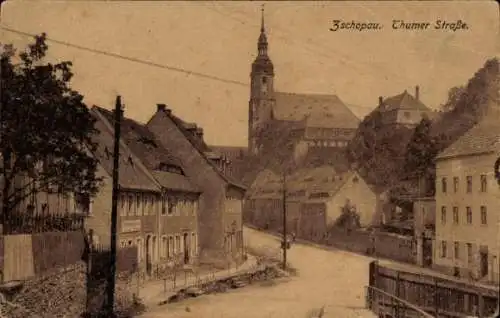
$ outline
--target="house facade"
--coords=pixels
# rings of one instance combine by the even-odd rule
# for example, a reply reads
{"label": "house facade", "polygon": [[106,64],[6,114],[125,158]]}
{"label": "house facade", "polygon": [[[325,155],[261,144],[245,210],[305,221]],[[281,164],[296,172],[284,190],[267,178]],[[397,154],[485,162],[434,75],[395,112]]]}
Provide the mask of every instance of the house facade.
{"label": "house facade", "polygon": [[413,127],[419,124],[423,117],[432,118],[437,114],[424,104],[423,104],[420,98],[420,87],[416,85],[414,95],[412,95],[406,90],[400,94],[387,98],[379,97],[378,105],[375,110],[381,112],[382,123],[386,125],[401,125],[409,127]]}
{"label": "house facade", "polygon": [[158,104],[156,112],[149,121],[146,126],[154,135],[161,145],[170,152],[174,152],[184,165],[185,173],[201,193],[198,208],[198,226],[200,230],[199,245],[202,261],[211,263],[239,261],[242,257],[243,250],[242,212],[244,195],[246,190],[244,186],[240,185],[225,174],[219,165],[208,157],[211,150],[204,142],[203,138],[192,129],[190,124],[173,115],[171,110],[167,108],[165,104]]}
{"label": "house facade", "polygon": [[[356,172],[352,171],[339,173],[333,167],[324,166],[319,168],[302,169],[291,175],[286,181],[287,226],[290,231],[294,231],[301,238],[316,240],[322,237],[327,231],[329,227],[334,226],[342,214],[344,207],[348,204],[355,209],[359,217],[360,226],[365,227],[380,223],[380,218],[377,214],[379,204],[377,195]],[[283,196],[282,179],[268,171],[263,171],[256,179],[249,192],[245,213],[250,220],[259,227],[281,230],[283,218]]]}
{"label": "house facade", "polygon": [[[155,151],[159,163],[170,163],[160,166],[167,171],[149,169],[142,154],[136,155],[138,148],[131,142],[132,138],[127,133],[131,126],[130,119],[124,118],[122,122],[123,132],[120,142],[120,154],[118,216],[117,241],[120,247],[137,246],[139,269],[148,273],[160,267],[170,267],[176,264],[191,264],[196,262],[198,247],[197,209],[199,192],[184,174],[181,166],[176,164],[171,158],[168,160],[161,156],[161,148]],[[94,245],[109,246],[110,240],[113,152],[114,135],[112,113],[96,106],[90,111],[97,119],[96,128],[100,133],[94,138],[98,147],[94,154],[98,159],[100,164],[98,172],[103,179],[103,183],[97,196],[92,199],[90,212],[86,221],[86,229],[91,233]],[[138,142],[149,142],[139,137]]]}
{"label": "house facade", "polygon": [[454,143],[437,156],[436,163],[436,192],[435,196],[436,208],[436,239],[434,251],[434,264],[437,269],[452,274],[484,281],[499,281],[498,263],[499,251],[499,225],[500,189],[494,174],[494,164],[499,156],[499,142],[500,134],[497,123],[488,119],[481,122],[471,129]]}

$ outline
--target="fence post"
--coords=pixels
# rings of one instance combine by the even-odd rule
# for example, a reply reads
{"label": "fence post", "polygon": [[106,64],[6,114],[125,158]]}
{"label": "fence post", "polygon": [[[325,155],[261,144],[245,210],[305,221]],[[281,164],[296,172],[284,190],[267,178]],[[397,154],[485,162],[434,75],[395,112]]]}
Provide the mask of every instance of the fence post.
{"label": "fence post", "polygon": [[440,317],[439,316],[439,291],[438,280],[436,277],[434,280],[434,296],[435,314],[436,318]]}
{"label": "fence post", "polygon": [[478,299],[477,316],[480,317],[484,317],[484,298],[480,291],[478,294]]}
{"label": "fence post", "polygon": [[399,312],[399,307],[400,289],[400,282],[401,284],[400,277],[400,272],[398,271],[396,276],[395,293],[395,294],[398,299],[397,301],[396,299],[395,310],[395,317],[400,317]]}

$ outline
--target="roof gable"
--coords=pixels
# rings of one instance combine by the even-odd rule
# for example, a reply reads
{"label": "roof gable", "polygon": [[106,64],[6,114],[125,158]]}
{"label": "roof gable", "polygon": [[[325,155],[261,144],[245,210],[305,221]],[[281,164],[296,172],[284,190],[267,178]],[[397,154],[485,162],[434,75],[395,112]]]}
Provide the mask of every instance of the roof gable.
{"label": "roof gable", "polygon": [[410,94],[406,90],[400,94],[390,97],[386,98],[380,106],[379,104],[379,109],[382,111],[407,110],[413,110],[429,112],[431,111],[427,106]]}
{"label": "roof gable", "polygon": [[273,109],[273,115],[275,119],[280,120],[298,121],[306,119],[306,126],[311,127],[340,128],[347,128],[356,129],[360,122],[359,118],[342,102],[338,96],[334,95],[306,94],[296,94],[292,93],[276,92],[275,97],[276,103]]}
{"label": "roof gable", "polygon": [[495,152],[500,149],[500,127],[495,119],[486,118],[486,119],[480,122],[473,127],[448,147],[443,150],[436,158],[441,159],[467,155],[474,155]]}
{"label": "roof gable", "polygon": [[[121,141],[125,143],[130,152],[134,154],[148,170],[152,177],[165,189],[190,192],[199,192],[189,181],[183,172],[180,160],[167,151],[149,130],[143,125],[131,119],[124,117],[121,122]],[[114,116],[111,111],[95,106],[93,110],[102,115],[111,124],[114,120]]]}
{"label": "roof gable", "polygon": [[186,123],[179,118],[171,114],[170,110],[166,110],[159,109],[151,118],[146,125],[147,128],[153,120],[157,120],[161,123],[166,124],[164,120],[170,120],[186,139],[205,161],[209,165],[212,167],[217,174],[228,186],[232,186],[244,191],[246,191],[246,187],[233,180],[229,177],[223,174],[221,170],[206,156],[206,153],[210,152],[210,148],[207,146],[203,140],[200,140],[191,134],[186,128]]}
{"label": "roof gable", "polygon": [[[132,190],[136,190],[161,192],[161,188],[153,179],[149,177],[147,172],[144,167],[123,142],[120,142],[120,155],[119,178],[120,187]],[[97,114],[96,112],[91,112],[96,119],[95,128],[100,132],[92,137],[97,146],[93,154],[99,162],[108,175],[112,177],[113,165],[114,139],[114,134],[109,128],[109,123],[104,122],[105,119]]]}

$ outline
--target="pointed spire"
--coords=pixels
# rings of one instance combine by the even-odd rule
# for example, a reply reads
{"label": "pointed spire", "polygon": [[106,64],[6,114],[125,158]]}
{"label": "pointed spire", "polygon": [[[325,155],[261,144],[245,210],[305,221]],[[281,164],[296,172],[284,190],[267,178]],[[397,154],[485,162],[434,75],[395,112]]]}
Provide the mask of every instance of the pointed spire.
{"label": "pointed spire", "polygon": [[260,34],[258,42],[258,55],[261,56],[267,56],[267,49],[268,45],[267,38],[265,31],[264,16],[264,5],[262,5],[261,10],[261,25]]}
{"label": "pointed spire", "polygon": [[261,33],[264,33],[265,31],[264,13],[264,4],[262,4],[261,9]]}

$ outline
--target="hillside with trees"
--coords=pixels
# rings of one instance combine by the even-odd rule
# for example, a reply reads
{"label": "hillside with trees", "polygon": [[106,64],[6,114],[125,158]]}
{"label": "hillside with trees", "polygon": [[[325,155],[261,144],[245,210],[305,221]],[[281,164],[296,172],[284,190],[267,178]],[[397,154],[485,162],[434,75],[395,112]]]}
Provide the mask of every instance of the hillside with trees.
{"label": "hillside with trees", "polygon": [[367,182],[378,188],[384,189],[394,186],[399,181],[402,174],[406,150],[406,146],[412,134],[412,130],[406,127],[388,126],[382,124],[381,112],[375,110],[367,116],[361,123],[355,136],[346,149],[346,155],[349,161],[355,164]]}
{"label": "hillside with trees", "polygon": [[375,111],[368,115],[360,125],[356,136],[350,144],[347,150],[350,161],[355,163],[368,182],[384,189],[391,189],[392,194],[416,194],[417,187],[422,180],[426,183],[425,192],[420,194],[432,195],[435,171],[434,160],[435,156],[451,144],[486,116],[494,117],[499,115],[500,89],[500,65],[497,57],[487,61],[464,86],[450,88],[447,101],[441,106],[441,114],[432,120],[425,117],[415,129],[389,127],[381,125],[379,112]]}

